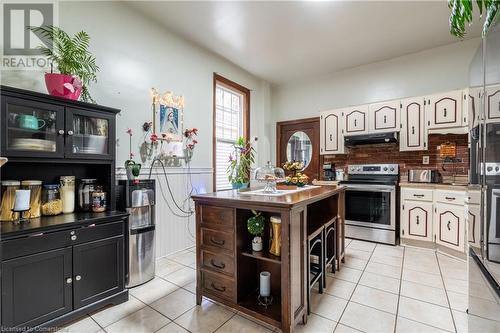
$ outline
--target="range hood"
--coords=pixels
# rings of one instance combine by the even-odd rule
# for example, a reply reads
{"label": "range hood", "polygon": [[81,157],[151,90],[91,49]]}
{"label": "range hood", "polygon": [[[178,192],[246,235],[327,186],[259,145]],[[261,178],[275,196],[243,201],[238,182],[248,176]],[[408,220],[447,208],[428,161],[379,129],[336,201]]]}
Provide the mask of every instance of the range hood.
{"label": "range hood", "polygon": [[398,142],[398,132],[390,132],[388,133],[370,134],[351,136],[345,137],[345,145],[350,146],[368,144],[389,143]]}

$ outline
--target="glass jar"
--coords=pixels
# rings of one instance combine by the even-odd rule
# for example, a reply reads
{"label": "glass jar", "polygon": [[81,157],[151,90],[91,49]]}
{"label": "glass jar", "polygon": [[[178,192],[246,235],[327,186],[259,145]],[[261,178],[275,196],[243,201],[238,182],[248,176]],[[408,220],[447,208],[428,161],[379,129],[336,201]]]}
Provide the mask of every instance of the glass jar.
{"label": "glass jar", "polygon": [[13,221],[19,219],[19,213],[11,211],[14,207],[16,189],[17,191],[20,187],[20,182],[15,180],[5,180],[1,182],[1,199],[2,197],[0,208],[0,221]]}
{"label": "glass jar", "polygon": [[107,206],[106,203],[106,192],[103,191],[102,186],[96,186],[95,191],[92,192],[92,211],[95,212],[103,212],[105,211]]}
{"label": "glass jar", "polygon": [[63,206],[62,213],[70,213],[74,212],[75,204],[75,176],[61,176],[60,179],[61,188],[60,189]]}
{"label": "glass jar", "polygon": [[92,210],[92,197],[91,195],[93,191],[94,191],[97,184],[97,179],[82,179],[79,185],[78,192],[78,198],[79,208],[83,211],[84,211],[88,212]]}
{"label": "glass jar", "polygon": [[30,209],[23,213],[23,218],[31,219],[36,218],[41,216],[41,207],[42,185],[42,180],[25,180],[21,182],[21,188],[24,189],[30,190]]}
{"label": "glass jar", "polygon": [[46,216],[57,215],[62,213],[63,206],[60,194],[60,189],[58,184],[48,184],[44,186],[42,197],[42,204],[41,208],[42,212],[42,215]]}

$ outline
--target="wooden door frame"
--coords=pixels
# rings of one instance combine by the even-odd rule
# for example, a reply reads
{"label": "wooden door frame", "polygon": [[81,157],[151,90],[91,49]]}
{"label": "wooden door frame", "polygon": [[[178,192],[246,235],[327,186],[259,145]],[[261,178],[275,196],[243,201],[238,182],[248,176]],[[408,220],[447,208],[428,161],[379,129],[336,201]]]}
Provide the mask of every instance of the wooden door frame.
{"label": "wooden door frame", "polygon": [[[276,152],[276,166],[280,166],[281,154],[281,131],[284,126],[302,124],[309,123],[313,123],[320,122],[320,116],[286,121],[281,121],[276,123],[276,148],[275,146]],[[320,156],[318,159],[318,175],[320,175],[320,168],[322,161],[321,156],[323,156],[319,154],[319,145],[318,148],[318,155]],[[313,153],[314,155],[314,150]]]}
{"label": "wooden door frame", "polygon": [[216,122],[216,89],[217,83],[230,89],[236,90],[241,93],[244,97],[243,109],[243,135],[248,141],[250,134],[250,89],[249,89],[214,72],[213,75],[213,96],[212,125],[212,159],[213,175],[212,179],[213,191],[216,192]]}

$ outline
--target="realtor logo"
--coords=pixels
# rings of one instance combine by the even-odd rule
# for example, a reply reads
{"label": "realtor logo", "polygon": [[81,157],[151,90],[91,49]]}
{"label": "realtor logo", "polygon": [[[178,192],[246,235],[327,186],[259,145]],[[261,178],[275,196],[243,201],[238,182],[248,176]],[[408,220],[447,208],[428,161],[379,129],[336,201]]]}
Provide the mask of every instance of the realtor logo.
{"label": "realtor logo", "polygon": [[37,47],[41,45],[51,48],[51,43],[43,36],[39,33],[32,32],[28,27],[36,27],[56,25],[55,18],[55,3],[48,1],[40,2],[25,2],[17,1],[14,3],[4,3],[2,7],[3,35],[3,48],[2,69],[40,69],[47,68],[49,64],[46,58],[42,56],[41,50]]}

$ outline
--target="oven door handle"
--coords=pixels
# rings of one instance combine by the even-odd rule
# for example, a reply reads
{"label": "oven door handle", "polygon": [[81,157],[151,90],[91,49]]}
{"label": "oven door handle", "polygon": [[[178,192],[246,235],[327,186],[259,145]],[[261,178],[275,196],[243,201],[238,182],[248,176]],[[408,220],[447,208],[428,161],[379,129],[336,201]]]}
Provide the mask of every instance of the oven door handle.
{"label": "oven door handle", "polygon": [[387,185],[388,186],[380,185],[375,185],[377,186],[371,185],[347,185],[346,191],[352,190],[350,191],[356,191],[377,192],[392,192],[396,190],[395,186],[391,186]]}

